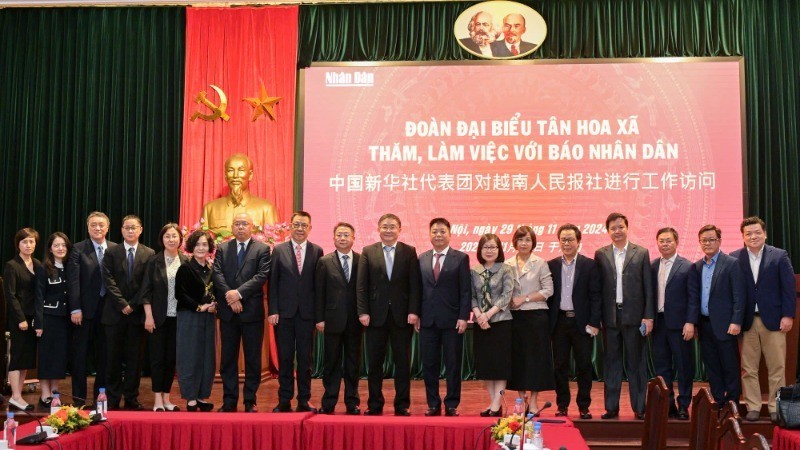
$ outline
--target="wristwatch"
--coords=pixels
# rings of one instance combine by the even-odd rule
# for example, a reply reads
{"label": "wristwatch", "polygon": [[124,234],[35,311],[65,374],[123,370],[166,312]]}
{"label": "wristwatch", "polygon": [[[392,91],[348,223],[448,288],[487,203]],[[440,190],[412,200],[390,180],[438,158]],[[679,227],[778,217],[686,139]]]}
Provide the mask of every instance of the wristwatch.
{"label": "wristwatch", "polygon": [[529,297],[527,296],[526,295],[524,302],[527,303],[530,301]]}

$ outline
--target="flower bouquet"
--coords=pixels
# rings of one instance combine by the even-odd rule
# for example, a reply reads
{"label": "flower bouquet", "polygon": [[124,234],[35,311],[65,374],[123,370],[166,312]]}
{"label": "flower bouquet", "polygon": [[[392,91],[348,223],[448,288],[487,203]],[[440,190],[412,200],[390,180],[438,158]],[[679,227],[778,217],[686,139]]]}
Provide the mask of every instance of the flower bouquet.
{"label": "flower bouquet", "polygon": [[43,422],[52,427],[56,433],[60,434],[67,433],[72,433],[88,427],[91,422],[89,410],[84,410],[71,406],[64,405],[56,413],[49,416]]}
{"label": "flower bouquet", "polygon": [[[278,243],[284,242],[289,235],[290,227],[288,223],[280,223],[266,226],[255,225],[253,228],[252,238],[263,242],[271,247]],[[200,230],[210,232],[214,239],[216,246],[235,237],[230,229],[223,229],[215,232],[210,230],[206,224],[201,220],[190,227],[182,226],[182,234],[186,237],[195,231]]]}

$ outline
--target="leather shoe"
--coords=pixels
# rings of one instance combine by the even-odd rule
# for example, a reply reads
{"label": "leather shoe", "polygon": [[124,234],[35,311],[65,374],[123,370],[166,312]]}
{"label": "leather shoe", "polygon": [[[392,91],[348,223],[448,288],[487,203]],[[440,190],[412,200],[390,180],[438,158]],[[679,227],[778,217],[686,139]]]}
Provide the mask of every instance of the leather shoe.
{"label": "leather shoe", "polygon": [[583,410],[581,411],[580,412],[580,419],[585,420],[591,420],[592,418],[592,414],[588,411],[590,410]]}
{"label": "leather shoe", "polygon": [[645,413],[643,412],[635,412],[634,415],[637,420],[644,420],[645,418]]}
{"label": "leather shoe", "polygon": [[40,396],[39,403],[38,401],[40,407],[46,408],[50,408],[52,400],[52,397],[49,397],[45,399],[42,399]]}
{"label": "leather shoe", "polygon": [[354,407],[348,407],[346,411],[346,414],[349,415],[360,415],[361,413],[360,408],[356,406]]}
{"label": "leather shoe", "polygon": [[440,407],[431,407],[426,410],[426,411],[424,415],[427,416],[440,416],[442,412]]}
{"label": "leather shoe", "polygon": [[689,420],[689,414],[687,409],[685,408],[679,408],[677,415],[677,419],[680,420]]}
{"label": "leather shoe", "polygon": [[450,417],[455,417],[459,416],[459,414],[456,408],[451,408],[449,407],[445,409],[445,416]]}
{"label": "leather shoe", "polygon": [[408,409],[396,409],[394,413],[395,416],[410,416],[411,414]]}
{"label": "leather shoe", "polygon": [[247,413],[253,413],[258,412],[258,410],[255,403],[248,402],[244,402],[244,411]]}
{"label": "leather shoe", "polygon": [[208,412],[212,411],[214,407],[213,403],[206,402],[199,400],[197,400],[197,406],[201,412]]}
{"label": "leather shoe", "polygon": [[606,411],[601,417],[601,419],[606,420],[611,419],[618,418],[619,414],[618,411]]}
{"label": "leather shoe", "polygon": [[745,417],[745,420],[752,422],[758,421],[760,416],[760,411],[756,410],[751,410],[749,411],[748,411]]}
{"label": "leather shoe", "polygon": [[275,413],[281,413],[290,412],[292,411],[291,406],[288,402],[279,402],[275,408],[273,408],[272,412]]}
{"label": "leather shoe", "polygon": [[229,413],[236,412],[237,412],[237,408],[235,406],[229,405],[224,405],[218,409],[217,412]]}
{"label": "leather shoe", "polygon": [[365,415],[368,416],[379,416],[383,415],[382,410],[374,409],[376,410],[371,409],[367,409],[365,412]]}
{"label": "leather shoe", "polygon": [[333,415],[334,414],[334,410],[333,409],[329,409],[322,407],[317,410],[317,414],[329,415]]}
{"label": "leather shoe", "polygon": [[295,410],[297,412],[310,412],[314,413],[318,410],[316,408],[312,406],[307,402],[299,402]]}
{"label": "leather shoe", "polygon": [[559,408],[555,414],[556,417],[564,417],[568,415],[567,409],[565,408]]}
{"label": "leather shoe", "polygon": [[137,401],[133,401],[129,402],[127,401],[126,400],[124,409],[126,410],[135,411],[142,411],[145,409],[143,405]]}

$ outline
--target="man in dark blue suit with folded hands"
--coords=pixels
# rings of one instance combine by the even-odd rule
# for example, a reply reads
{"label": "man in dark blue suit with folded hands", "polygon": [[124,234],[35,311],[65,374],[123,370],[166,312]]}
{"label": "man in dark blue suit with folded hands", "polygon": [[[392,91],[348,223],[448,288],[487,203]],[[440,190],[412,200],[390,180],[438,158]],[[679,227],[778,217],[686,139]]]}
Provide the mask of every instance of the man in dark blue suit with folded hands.
{"label": "man in dark blue suit with folded hands", "polygon": [[[695,332],[695,325],[699,312],[699,298],[697,294],[697,284],[693,276],[694,269],[691,262],[677,254],[678,234],[674,227],[661,228],[657,233],[657,243],[661,257],[653,260],[651,265],[657,302],[657,313],[652,337],[653,353],[656,374],[663,377],[670,391],[670,416],[683,420],[689,420],[688,409],[691,403],[693,378],[695,373],[693,354],[693,339]],[[678,374],[678,394],[676,407],[673,386],[675,375],[675,368]]]}

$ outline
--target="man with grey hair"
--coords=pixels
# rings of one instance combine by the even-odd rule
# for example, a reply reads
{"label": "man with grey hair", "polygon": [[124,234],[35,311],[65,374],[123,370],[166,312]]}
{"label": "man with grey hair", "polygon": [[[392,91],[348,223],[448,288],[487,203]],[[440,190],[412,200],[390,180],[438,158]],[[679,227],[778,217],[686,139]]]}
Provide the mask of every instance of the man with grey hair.
{"label": "man with grey hair", "polygon": [[503,35],[495,28],[492,15],[484,11],[480,11],[471,18],[468,24],[469,37],[460,39],[461,44],[470,51],[476,54],[481,54],[489,57],[493,56],[491,44],[499,37]]}

